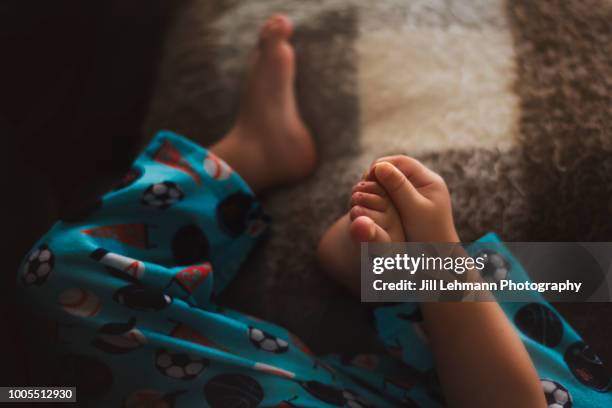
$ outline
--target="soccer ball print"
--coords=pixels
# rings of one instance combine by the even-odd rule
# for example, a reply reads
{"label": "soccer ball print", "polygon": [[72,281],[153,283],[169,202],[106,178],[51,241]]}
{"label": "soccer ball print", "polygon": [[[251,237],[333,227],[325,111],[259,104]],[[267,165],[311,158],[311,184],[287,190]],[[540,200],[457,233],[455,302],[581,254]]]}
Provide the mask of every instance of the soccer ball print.
{"label": "soccer ball print", "polygon": [[508,278],[511,268],[509,263],[500,253],[486,249],[479,252],[475,257],[483,257],[485,261],[484,267],[481,272],[483,279],[488,282],[495,282],[495,283]]}
{"label": "soccer ball print", "polygon": [[176,183],[169,181],[165,181],[151,185],[143,192],[142,199],[143,205],[160,209],[166,209],[184,198],[184,194],[181,188]]}
{"label": "soccer ball print", "polygon": [[566,388],[559,383],[555,381],[547,379],[541,379],[541,382],[545,396],[546,402],[548,408],[571,408],[573,404],[572,396]]}
{"label": "soccer ball print", "polygon": [[287,342],[270,334],[259,329],[253,327],[249,327],[248,332],[248,336],[251,342],[259,349],[267,352],[280,354],[285,352],[288,350],[289,346]]}
{"label": "soccer ball print", "polygon": [[209,364],[209,360],[205,358],[200,357],[181,352],[165,349],[161,349],[156,352],[155,359],[155,366],[162,374],[168,377],[181,380],[190,380],[196,378]]}
{"label": "soccer ball print", "polygon": [[21,279],[25,286],[29,286],[33,285],[40,286],[44,284],[53,270],[55,259],[54,255],[50,248],[45,244],[43,244],[29,254],[23,267]]}

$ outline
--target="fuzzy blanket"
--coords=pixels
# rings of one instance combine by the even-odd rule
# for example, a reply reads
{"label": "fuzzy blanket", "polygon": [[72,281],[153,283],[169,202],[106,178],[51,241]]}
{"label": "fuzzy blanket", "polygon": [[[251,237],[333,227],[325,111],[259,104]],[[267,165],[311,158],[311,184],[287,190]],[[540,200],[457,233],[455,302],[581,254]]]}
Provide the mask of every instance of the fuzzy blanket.
{"label": "fuzzy blanket", "polygon": [[[281,324],[298,333],[318,351],[374,347],[368,312],[321,273],[314,258],[316,243],[327,226],[345,211],[349,189],[372,159],[394,152],[417,156],[444,176],[451,190],[457,226],[465,242],[493,230],[509,241],[612,240],[612,133],[610,128],[612,121],[612,3],[605,0],[539,1],[465,0],[297,1],[264,0],[255,2],[197,0],[184,3],[166,40],[165,55],[147,126],[148,132],[168,127],[209,145],[228,129],[236,113],[240,81],[250,49],[254,46],[259,25],[273,12],[285,12],[297,23],[294,41],[298,58],[297,92],[303,115],[318,144],[321,164],[315,174],[303,183],[268,194],[264,202],[274,221],[271,237],[255,252],[225,296],[225,303]],[[609,305],[567,305],[563,310],[575,326],[588,331],[592,314],[609,317]],[[587,339],[604,355],[612,336],[605,332]]]}

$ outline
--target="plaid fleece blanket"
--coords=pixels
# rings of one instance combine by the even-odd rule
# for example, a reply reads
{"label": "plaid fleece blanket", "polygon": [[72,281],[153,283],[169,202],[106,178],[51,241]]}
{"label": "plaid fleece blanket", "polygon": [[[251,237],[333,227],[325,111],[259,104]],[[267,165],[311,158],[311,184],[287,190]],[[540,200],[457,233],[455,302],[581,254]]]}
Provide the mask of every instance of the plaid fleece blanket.
{"label": "plaid fleece blanket", "polygon": [[[251,256],[238,280],[226,293],[227,304],[287,326],[320,351],[373,346],[368,312],[328,280],[318,269],[314,256],[317,241],[327,226],[346,210],[349,189],[369,162],[382,155],[398,152],[418,157],[445,177],[451,191],[457,226],[464,241],[472,240],[492,230],[508,241],[610,240],[612,236],[612,91],[612,2],[605,0],[538,1],[520,0],[383,0],[369,3],[355,0],[305,1],[265,0],[254,2],[196,0],[185,3],[177,15],[167,41],[159,81],[147,126],[149,133],[166,127],[210,145],[229,128],[236,112],[240,81],[260,23],[272,12],[285,12],[297,23],[294,39],[298,60],[297,91],[303,115],[317,141],[321,160],[317,172],[303,183],[270,193],[264,202],[274,221],[270,239]],[[612,338],[605,330],[590,342],[604,354]],[[586,317],[572,321],[579,330],[594,324]],[[344,335],[335,339],[320,335],[331,327]],[[598,316],[610,312],[608,305],[597,305]],[[564,308],[569,314],[580,306],[584,316],[588,304]]]}

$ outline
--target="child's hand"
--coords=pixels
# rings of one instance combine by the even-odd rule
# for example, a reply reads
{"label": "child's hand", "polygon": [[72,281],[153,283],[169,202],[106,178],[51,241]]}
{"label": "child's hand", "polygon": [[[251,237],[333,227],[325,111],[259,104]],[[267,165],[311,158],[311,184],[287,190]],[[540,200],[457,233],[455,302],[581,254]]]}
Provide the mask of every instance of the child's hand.
{"label": "child's hand", "polygon": [[406,236],[410,241],[427,242],[460,242],[454,226],[450,196],[446,185],[441,176],[429,169],[416,159],[399,155],[386,157],[377,160],[372,166],[366,178],[370,180],[375,180],[384,188],[398,210]]}

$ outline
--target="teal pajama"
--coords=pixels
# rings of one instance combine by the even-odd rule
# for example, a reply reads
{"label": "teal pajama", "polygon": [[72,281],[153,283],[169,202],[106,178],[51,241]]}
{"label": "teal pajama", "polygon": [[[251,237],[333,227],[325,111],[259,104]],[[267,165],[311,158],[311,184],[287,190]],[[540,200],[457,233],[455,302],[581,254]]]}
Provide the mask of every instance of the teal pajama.
{"label": "teal pajama", "polygon": [[[218,306],[214,299],[236,275],[240,265],[264,232],[269,221],[247,184],[224,162],[205,149],[176,134],[160,132],[135,162],[123,181],[97,201],[65,216],[38,242],[24,260],[17,278],[25,307],[31,308],[32,369],[56,372],[58,383],[76,384],[78,398],[83,406],[120,407],[342,407],[361,408],[377,406],[434,407],[444,405],[416,303],[377,307],[373,311],[380,339],[389,353],[318,356],[287,330],[256,318]],[[502,306],[519,331],[543,381],[548,397],[564,403],[553,408],[612,406],[610,378],[601,364],[570,326],[544,301],[535,298],[532,304],[507,303]],[[515,270],[521,268],[511,255],[503,254]],[[497,240],[492,234],[483,239]],[[562,394],[569,391],[572,400]]]}

